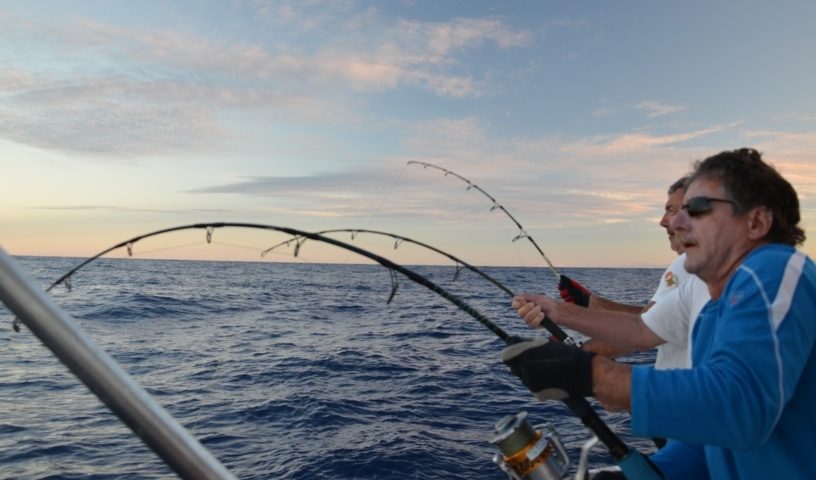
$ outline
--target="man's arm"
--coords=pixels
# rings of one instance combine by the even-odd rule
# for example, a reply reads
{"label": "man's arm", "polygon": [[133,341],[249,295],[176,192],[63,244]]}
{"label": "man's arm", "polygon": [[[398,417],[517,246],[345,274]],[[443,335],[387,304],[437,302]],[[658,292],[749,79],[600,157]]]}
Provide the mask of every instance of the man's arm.
{"label": "man's arm", "polygon": [[512,373],[520,378],[539,400],[594,396],[608,411],[630,410],[632,368],[600,356],[585,352],[574,346],[568,345],[539,336],[511,344],[502,350],[502,361],[509,366]]}
{"label": "man's arm", "polygon": [[651,305],[639,306],[624,304],[609,300],[596,294],[590,295],[588,308],[592,310],[604,310],[622,312],[634,314],[640,314]]}
{"label": "man's arm", "polygon": [[[816,342],[816,326],[813,322],[813,312],[816,306],[813,283],[804,282],[808,286],[798,286],[795,270],[785,278],[787,288],[778,288],[783,276],[780,270],[786,267],[784,259],[772,258],[761,263],[742,267],[735,272],[721,298],[722,308],[705,310],[696,329],[694,348],[705,359],[690,370],[672,370],[656,371],[645,368],[634,368],[631,374],[632,433],[643,435],[654,435],[680,439],[688,442],[740,449],[754,448],[766,441],[793,395]],[[788,306],[787,312],[774,309],[778,305]],[[778,323],[768,322],[772,314],[778,317]],[[776,298],[765,295],[767,291],[776,292]],[[694,418],[699,421],[687,422],[687,418]],[[716,421],[717,428],[707,427]]]}
{"label": "man's arm", "polygon": [[640,313],[646,309],[651,305],[643,306],[637,306],[624,304],[612,301],[592,292],[579,282],[561,274],[558,287],[560,296],[565,302],[592,309],[620,311],[631,313]]}
{"label": "man's arm", "polygon": [[608,344],[594,339],[591,339],[582,343],[581,348],[585,351],[595,353],[611,359],[627,355],[635,351],[612,346]]}
{"label": "man's arm", "polygon": [[538,327],[545,315],[556,323],[567,327],[625,352],[648,350],[666,342],[648,328],[638,314],[611,311],[593,310],[558,301],[544,295],[525,294],[514,297],[513,306],[529,326]]}
{"label": "man's arm", "polygon": [[710,478],[706,463],[704,447],[700,445],[687,444],[676,440],[669,440],[668,444],[650,457],[653,464],[658,467],[665,480],[685,480],[689,479],[706,480]]}
{"label": "man's arm", "polygon": [[603,407],[609,411],[631,411],[631,366],[620,364],[596,354],[592,359],[592,386],[593,394]]}

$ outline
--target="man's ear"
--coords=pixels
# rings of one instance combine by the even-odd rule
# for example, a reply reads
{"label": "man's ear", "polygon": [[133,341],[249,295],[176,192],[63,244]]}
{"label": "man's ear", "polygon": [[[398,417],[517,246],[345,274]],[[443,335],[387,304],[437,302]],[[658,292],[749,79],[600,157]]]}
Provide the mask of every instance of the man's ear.
{"label": "man's ear", "polygon": [[749,240],[761,241],[770,231],[773,224],[773,213],[769,208],[762,206],[750,210],[747,215]]}

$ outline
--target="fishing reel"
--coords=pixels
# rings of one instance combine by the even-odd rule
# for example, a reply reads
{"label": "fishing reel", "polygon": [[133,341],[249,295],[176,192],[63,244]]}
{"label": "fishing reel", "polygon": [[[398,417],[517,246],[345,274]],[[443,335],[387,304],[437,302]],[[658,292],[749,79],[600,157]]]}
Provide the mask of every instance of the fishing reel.
{"label": "fishing reel", "polygon": [[498,448],[501,453],[496,453],[493,458],[494,463],[513,480],[559,480],[565,477],[569,471],[570,461],[555,429],[548,423],[541,425],[533,426],[527,419],[527,412],[523,411],[515,415],[508,415],[495,424],[495,436],[489,441]]}

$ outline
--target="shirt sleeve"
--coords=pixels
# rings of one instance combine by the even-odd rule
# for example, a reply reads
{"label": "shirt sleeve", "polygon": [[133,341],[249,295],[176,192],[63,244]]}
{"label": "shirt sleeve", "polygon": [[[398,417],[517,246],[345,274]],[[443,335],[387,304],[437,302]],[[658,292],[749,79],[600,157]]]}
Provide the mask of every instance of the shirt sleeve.
{"label": "shirt sleeve", "polygon": [[[695,369],[658,371],[651,368],[635,367],[632,372],[632,432],[639,435],[662,436],[692,443],[740,449],[755,447],[768,438],[792,393],[814,343],[814,322],[807,311],[795,311],[776,314],[772,312],[780,302],[777,291],[793,296],[779,288],[781,275],[762,270],[758,272],[742,268],[735,274],[720,299],[708,305],[699,319],[694,343],[695,355]],[[775,316],[782,316],[779,320],[771,320]]]}
{"label": "shirt sleeve", "polygon": [[680,255],[672,262],[662,275],[657,288],[653,296],[650,300],[652,302],[656,302],[669,292],[676,289],[686,278],[689,274],[684,270],[685,255]]}
{"label": "shirt sleeve", "polygon": [[707,480],[710,478],[707,468],[704,450],[702,446],[692,445],[676,440],[669,440],[666,446],[656,452],[650,458],[653,464],[658,467],[665,480],[686,480],[690,479],[701,480]]}
{"label": "shirt sleeve", "polygon": [[649,309],[641,314],[642,319],[648,328],[666,342],[681,346],[685,346],[688,341],[688,334],[690,313],[688,304],[682,301],[681,293],[681,289],[676,288],[665,295]]}

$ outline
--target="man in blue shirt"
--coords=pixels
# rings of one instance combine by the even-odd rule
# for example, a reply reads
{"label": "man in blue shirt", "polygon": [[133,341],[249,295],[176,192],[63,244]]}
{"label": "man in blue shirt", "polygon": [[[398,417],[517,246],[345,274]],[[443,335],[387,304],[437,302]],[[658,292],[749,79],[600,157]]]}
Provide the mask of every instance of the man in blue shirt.
{"label": "man in blue shirt", "polygon": [[692,335],[692,369],[656,371],[653,367],[631,367],[563,345],[540,339],[526,341],[505,348],[503,359],[539,399],[561,399],[571,396],[595,396],[607,410],[631,410],[633,434],[672,438],[668,445],[651,457],[666,479],[721,479],[812,478],[816,469],[816,349],[816,267],[810,258],[793,248],[804,241],[796,192],[754,149],[743,149],[717,154],[697,164],[687,187],[682,210],[671,222],[686,251],[685,269],[706,281],[712,299],[698,316]]}

